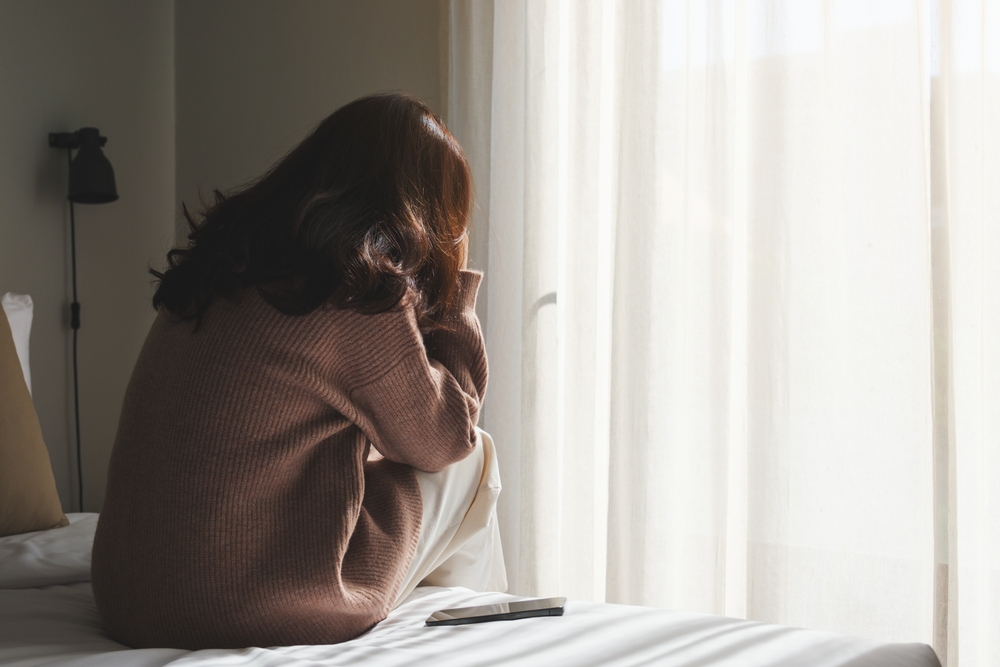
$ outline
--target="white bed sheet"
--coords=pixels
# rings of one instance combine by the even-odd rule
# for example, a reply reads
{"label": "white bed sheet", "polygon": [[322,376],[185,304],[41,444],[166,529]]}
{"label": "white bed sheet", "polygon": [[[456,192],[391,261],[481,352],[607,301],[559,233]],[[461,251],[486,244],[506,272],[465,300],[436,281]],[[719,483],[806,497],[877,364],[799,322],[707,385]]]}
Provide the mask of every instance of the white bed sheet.
{"label": "white bed sheet", "polygon": [[0,538],[0,589],[23,588],[90,581],[90,557],[98,515],[94,513],[71,513],[67,515],[70,523],[65,527],[10,536]]}
{"label": "white bed sheet", "polygon": [[[461,588],[419,587],[384,621],[358,639],[335,645],[190,651],[171,649],[132,650],[111,640],[102,629],[89,582],[0,589],[0,665],[68,667],[241,666],[338,666],[343,665],[469,667],[484,665],[568,665],[617,667],[647,665],[683,667],[940,667],[931,648],[921,644],[888,644],[827,633],[711,616],[638,607],[569,601],[564,616],[462,626],[426,627],[424,621],[436,609],[500,601],[512,597],[494,593],[477,593]],[[41,548],[40,573],[25,575],[25,557],[19,562],[21,581],[40,576],[54,563],[62,563],[59,576],[67,577],[66,563],[82,563],[80,553],[69,553],[61,559]],[[80,535],[72,541],[71,552],[79,551]]]}

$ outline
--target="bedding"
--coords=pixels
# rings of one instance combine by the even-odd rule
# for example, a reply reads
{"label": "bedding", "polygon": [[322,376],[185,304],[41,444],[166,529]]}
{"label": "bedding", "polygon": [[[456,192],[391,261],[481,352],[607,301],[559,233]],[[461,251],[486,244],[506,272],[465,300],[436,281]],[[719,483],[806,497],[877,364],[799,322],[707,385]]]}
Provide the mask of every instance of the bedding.
{"label": "bedding", "polygon": [[12,334],[16,351],[29,394],[32,392],[32,387],[29,358],[30,340],[30,334],[33,318],[33,302],[30,296],[9,292],[0,297],[0,303],[8,319]]}
{"label": "bedding", "polygon": [[17,351],[13,331],[9,323],[6,306],[0,312],[0,537],[68,525],[57,491],[48,453],[31,396],[27,387],[25,370]]}
{"label": "bedding", "polygon": [[[930,667],[941,667],[931,648],[921,644],[890,644],[820,632],[719,617],[639,607],[568,601],[565,616],[461,626],[425,627],[424,620],[436,609],[501,601],[513,597],[495,593],[477,593],[461,588],[419,587],[381,623],[362,636],[342,644],[229,650],[130,649],[111,640],[102,628],[86,573],[95,514],[71,514],[68,528],[0,540],[0,569],[4,570],[0,595],[0,665],[70,667],[99,666],[116,667],[160,666],[193,667],[213,665],[267,667],[280,665],[321,667],[345,665],[467,667],[482,665],[585,665],[617,667],[645,665],[681,666]],[[16,562],[17,573],[8,569],[9,562]]]}
{"label": "bedding", "polygon": [[90,553],[98,515],[93,513],[71,513],[67,515],[69,525],[63,528],[25,533],[0,538],[0,589],[25,588],[90,581]]}

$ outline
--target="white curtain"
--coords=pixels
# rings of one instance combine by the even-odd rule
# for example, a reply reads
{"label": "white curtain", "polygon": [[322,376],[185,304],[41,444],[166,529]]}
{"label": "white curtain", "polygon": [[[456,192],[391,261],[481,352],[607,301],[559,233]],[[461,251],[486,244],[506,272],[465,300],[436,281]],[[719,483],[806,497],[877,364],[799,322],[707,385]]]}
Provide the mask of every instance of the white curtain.
{"label": "white curtain", "polygon": [[503,479],[500,518],[512,592],[671,607],[894,640],[930,642],[950,667],[1000,666],[1000,2],[955,0],[442,0],[447,26],[447,121],[473,161],[479,202],[474,221],[472,263],[488,275],[478,306],[486,328],[491,374],[483,425],[497,441]]}

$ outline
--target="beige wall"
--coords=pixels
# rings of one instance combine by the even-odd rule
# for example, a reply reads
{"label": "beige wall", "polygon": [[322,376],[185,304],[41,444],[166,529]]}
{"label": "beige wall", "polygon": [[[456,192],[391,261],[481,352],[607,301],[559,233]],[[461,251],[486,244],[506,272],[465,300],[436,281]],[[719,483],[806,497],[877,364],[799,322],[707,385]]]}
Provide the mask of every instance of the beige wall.
{"label": "beige wall", "polygon": [[438,0],[296,0],[284,3],[267,0],[176,0],[177,30],[177,197],[191,208],[216,188],[224,190],[253,179],[298,142],[316,124],[341,105],[371,92],[401,89],[412,93],[440,112]]}
{"label": "beige wall", "polygon": [[107,459],[116,429],[122,397],[133,363],[152,318],[147,265],[171,243],[174,217],[173,3],[169,0],[87,0],[0,0],[0,290],[32,294],[36,308],[30,348],[34,397],[65,511],[77,511],[69,354],[69,239],[66,153],[47,147],[47,133],[96,125],[109,140],[105,152],[115,168],[120,201],[102,206],[77,206],[78,279],[82,316],[79,345],[85,509],[98,510],[102,499]]}
{"label": "beige wall", "polygon": [[77,207],[78,275],[83,324],[80,334],[81,402],[86,511],[100,509],[108,462],[127,379],[153,316],[148,265],[160,265],[173,239],[180,200],[196,204],[200,192],[230,188],[258,175],[338,106],[365,94],[382,90],[406,89],[441,111],[438,0],[86,0],[0,0],[0,269],[0,290],[32,294],[36,304],[31,353],[35,401],[65,511],[77,511],[67,304],[70,299],[65,154],[47,147],[47,133],[94,125],[109,139],[105,152],[114,165],[121,199],[114,204]]}

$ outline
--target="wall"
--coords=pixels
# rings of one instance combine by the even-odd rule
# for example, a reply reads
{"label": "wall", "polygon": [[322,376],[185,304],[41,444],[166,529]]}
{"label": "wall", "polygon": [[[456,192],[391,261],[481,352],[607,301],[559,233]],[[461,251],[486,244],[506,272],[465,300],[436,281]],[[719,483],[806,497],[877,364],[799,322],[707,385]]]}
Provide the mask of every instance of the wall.
{"label": "wall", "polygon": [[73,447],[70,339],[67,310],[70,296],[66,153],[47,147],[47,133],[96,126],[109,139],[105,150],[115,169],[120,201],[102,206],[77,206],[78,281],[82,315],[79,346],[85,510],[98,511],[103,493],[106,467],[126,383],[152,317],[147,266],[161,256],[172,240],[174,217],[174,144],[173,1],[89,0],[85,3],[53,0],[0,0],[0,275],[0,290],[31,294],[36,305],[31,348],[34,399],[65,511],[76,511],[75,455]]}
{"label": "wall", "polygon": [[266,0],[176,0],[177,105],[177,197],[191,208],[198,208],[199,196],[211,196],[212,190],[231,188],[258,176],[306,135],[312,127],[341,105],[365,94],[387,90],[405,90],[424,100],[437,113],[441,110],[438,0],[298,0],[280,3]]}

